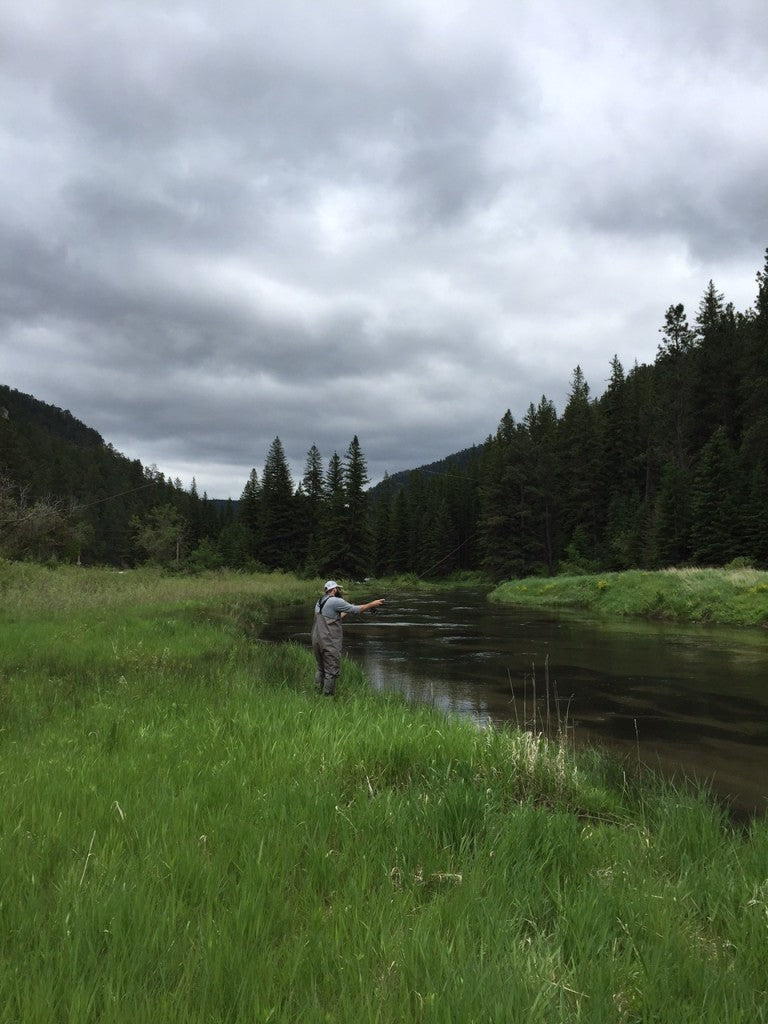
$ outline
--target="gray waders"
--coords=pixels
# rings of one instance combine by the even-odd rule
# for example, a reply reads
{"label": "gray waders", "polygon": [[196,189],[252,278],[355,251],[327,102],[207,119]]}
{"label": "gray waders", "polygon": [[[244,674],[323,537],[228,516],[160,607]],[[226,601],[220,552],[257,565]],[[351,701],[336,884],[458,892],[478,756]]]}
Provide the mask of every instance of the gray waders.
{"label": "gray waders", "polygon": [[326,696],[334,696],[338,676],[340,671],[340,663],[342,648],[342,619],[330,620],[322,614],[322,608],[327,598],[320,600],[314,619],[312,634],[312,647],[317,666],[315,681],[318,691]]}

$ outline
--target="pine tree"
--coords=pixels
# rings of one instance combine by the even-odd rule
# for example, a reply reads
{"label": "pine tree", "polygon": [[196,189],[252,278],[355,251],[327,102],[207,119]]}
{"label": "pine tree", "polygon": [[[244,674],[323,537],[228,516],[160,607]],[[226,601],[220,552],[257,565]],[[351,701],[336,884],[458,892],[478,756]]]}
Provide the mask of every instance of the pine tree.
{"label": "pine tree", "polygon": [[494,436],[487,439],[480,466],[478,528],[481,567],[493,578],[498,579],[523,574],[524,560],[521,548],[521,532],[525,530],[525,507],[521,469],[523,465],[519,449],[520,434],[511,413],[507,409]]}
{"label": "pine tree", "polygon": [[340,456],[335,451],[329,460],[324,487],[325,500],[321,522],[318,559],[320,568],[324,574],[345,578],[345,567],[348,562],[348,513],[344,477],[344,468]]}
{"label": "pine tree", "polygon": [[598,403],[601,455],[602,485],[612,494],[622,490],[631,473],[631,440],[627,398],[627,381],[623,367],[617,355],[611,361],[611,372],[607,388]]}
{"label": "pine tree", "polygon": [[318,515],[324,496],[324,470],[321,455],[316,445],[312,444],[307,454],[304,474],[302,480],[303,489],[309,503],[310,510]]}
{"label": "pine tree", "polygon": [[760,463],[768,472],[768,249],[766,249],[764,269],[757,274],[758,291],[754,310],[749,311],[739,322],[739,335],[743,340],[741,358],[742,417],[744,429],[740,454],[745,465],[754,466]]}
{"label": "pine tree", "polygon": [[345,457],[343,476],[344,483],[348,555],[348,561],[344,571],[353,579],[362,579],[369,574],[371,567],[373,540],[368,514],[368,503],[365,487],[369,481],[366,462],[357,436],[354,436],[348,447]]}
{"label": "pine tree", "polygon": [[218,539],[218,548],[223,566],[234,569],[245,569],[252,561],[252,537],[251,533],[242,521],[231,520],[222,527]]}
{"label": "pine tree", "polygon": [[564,542],[573,546],[577,542],[578,552],[573,548],[569,557],[585,564],[593,564],[599,556],[602,536],[604,497],[601,493],[601,448],[596,409],[590,399],[590,389],[578,365],[574,371],[569,397],[558,427],[559,441],[558,446],[560,526]]}
{"label": "pine tree", "polygon": [[426,496],[424,476],[420,470],[410,472],[408,479],[407,523],[408,531],[405,549],[406,557],[405,561],[406,571],[418,574],[423,567],[422,554],[424,539],[423,531],[424,523],[422,514],[426,501]]}
{"label": "pine tree", "polygon": [[385,575],[389,572],[388,566],[389,560],[389,533],[388,529],[393,499],[391,482],[386,472],[378,491],[372,513],[374,542],[373,561],[373,573],[378,576]]}
{"label": "pine tree", "polygon": [[665,315],[665,324],[660,330],[664,340],[658,346],[657,365],[665,392],[665,399],[672,423],[672,448],[679,471],[685,471],[689,463],[689,440],[691,395],[693,388],[693,364],[689,357],[694,348],[696,336],[689,326],[683,303],[669,307]]}
{"label": "pine tree", "polygon": [[674,457],[670,457],[662,471],[661,479],[655,502],[653,530],[653,567],[667,567],[681,564],[689,560],[691,552],[690,545],[690,474],[686,468],[681,468]]}
{"label": "pine tree", "polygon": [[506,549],[511,527],[508,515],[507,495],[503,483],[506,455],[503,444],[497,432],[496,436],[487,439],[481,461],[479,488],[479,514],[478,519],[479,549],[482,569],[493,579],[499,580],[510,574]]}
{"label": "pine tree", "polygon": [[694,355],[691,407],[693,426],[692,433],[693,447],[697,451],[702,448],[719,424],[726,429],[730,442],[735,443],[741,431],[739,412],[738,357],[736,319],[732,304],[726,304],[711,279],[699,305],[696,321],[697,344]]}
{"label": "pine tree", "polygon": [[755,565],[764,568],[768,568],[768,473],[764,465],[760,463],[753,467],[750,474],[744,473],[747,489],[747,494],[742,517],[744,536],[744,554],[754,561]]}
{"label": "pine tree", "polygon": [[280,438],[276,437],[270,448],[265,461],[261,489],[261,532],[259,558],[269,568],[295,569],[299,561],[295,547],[296,531],[293,483]]}
{"label": "pine tree", "polygon": [[257,558],[261,544],[261,486],[256,469],[252,468],[249,478],[245,485],[240,498],[238,509],[238,521],[245,530],[247,538],[247,555],[251,558]]}
{"label": "pine tree", "polygon": [[654,533],[656,517],[656,499],[661,480],[667,442],[670,429],[662,411],[662,400],[659,393],[658,374],[656,365],[640,365],[636,363],[627,376],[626,395],[628,430],[632,453],[629,462],[630,475],[626,490],[620,496],[624,503],[637,499],[635,514],[629,528],[637,546],[637,561],[631,564],[649,569],[657,563]]}
{"label": "pine tree", "polygon": [[320,572],[320,542],[325,496],[324,470],[321,456],[317,446],[313,443],[307,454],[304,473],[297,497],[297,519],[299,527],[299,548],[302,553],[301,560],[306,570],[313,574]]}
{"label": "pine tree", "polygon": [[[558,538],[561,531],[558,492],[558,475],[557,456],[559,423],[555,405],[543,395],[536,407],[530,406],[524,424],[528,443],[524,446],[525,488],[520,500],[526,505],[528,527],[523,548],[526,572],[538,573],[542,571],[552,574],[555,570],[558,547]],[[520,528],[522,532],[523,521],[521,516]]]}
{"label": "pine tree", "polygon": [[712,566],[724,565],[739,553],[741,532],[736,512],[740,505],[735,496],[736,479],[734,454],[729,444],[725,427],[719,426],[702,451],[694,481],[691,504],[691,534],[692,556],[695,563]]}
{"label": "pine tree", "polygon": [[410,518],[410,502],[407,495],[407,491],[405,487],[398,489],[390,507],[387,542],[387,553],[382,567],[385,574],[397,574],[415,571],[410,559],[409,546],[409,538],[411,533]]}
{"label": "pine tree", "polygon": [[447,505],[451,534],[450,543],[456,550],[452,552],[446,571],[470,570],[476,567],[477,509],[478,460],[474,455],[461,465],[452,465],[445,477],[440,477],[437,481],[440,495]]}
{"label": "pine tree", "polygon": [[429,489],[427,502],[422,513],[422,535],[424,539],[419,568],[419,576],[439,578],[449,576],[458,566],[458,545],[456,528],[450,512],[448,499],[440,481],[436,481]]}

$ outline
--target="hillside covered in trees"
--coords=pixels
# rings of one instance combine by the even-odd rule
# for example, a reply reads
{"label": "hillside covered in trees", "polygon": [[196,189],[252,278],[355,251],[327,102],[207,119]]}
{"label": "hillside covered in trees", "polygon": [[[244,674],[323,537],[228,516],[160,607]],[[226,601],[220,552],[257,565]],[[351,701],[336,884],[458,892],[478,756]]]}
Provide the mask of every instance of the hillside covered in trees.
{"label": "hillside covered in trees", "polygon": [[[611,361],[608,387],[595,399],[579,367],[574,370],[568,399],[561,415],[544,395],[518,421],[507,411],[494,436],[488,438],[476,465],[469,468],[460,481],[448,477],[426,480],[415,474],[410,485],[392,500],[392,519],[409,521],[408,551],[422,553],[410,567],[424,573],[434,558],[441,556],[440,573],[478,567],[496,579],[558,572],[660,567],[683,564],[720,565],[741,557],[760,567],[768,566],[768,255],[758,276],[755,307],[738,313],[710,281],[691,322],[681,303],[666,309],[655,363],[624,368],[616,357]],[[426,551],[432,523],[449,524],[445,542]]]}
{"label": "hillside covered in trees", "polygon": [[525,575],[566,567],[586,569],[652,568],[678,564],[721,565],[741,556],[762,566],[768,564],[768,259],[759,275],[756,307],[739,314],[710,281],[691,323],[682,304],[667,308],[655,363],[625,369],[614,358],[606,391],[595,401],[579,368],[574,372],[569,397],[561,417],[544,397],[516,424],[507,413],[486,449],[480,484],[481,510],[478,522],[482,565],[494,576]]}
{"label": "hillside covered in trees", "polygon": [[743,557],[758,566],[768,566],[768,252],[753,307],[738,313],[710,281],[691,320],[681,303],[667,308],[655,362],[625,368],[613,357],[607,389],[595,398],[579,366],[573,371],[569,396],[561,414],[544,395],[518,420],[506,411],[493,437],[430,466],[387,478],[369,491],[366,459],[356,436],[342,456],[334,452],[326,465],[314,443],[308,450],[302,480],[293,482],[279,437],[269,446],[261,477],[252,469],[238,503],[214,502],[151,468],[126,458],[69,413],[4,386],[0,387],[0,554],[10,558],[59,559],[129,566],[146,560],[179,567],[281,568],[349,577],[409,572],[430,578],[479,569],[496,579],[536,574],[689,564],[718,565]]}
{"label": "hillside covered in trees", "polygon": [[309,449],[305,475],[295,487],[279,437],[274,440],[267,453],[261,478],[252,470],[238,502],[214,501],[198,494],[194,479],[189,491],[156,468],[125,457],[72,414],[0,384],[0,557],[129,566],[145,562],[181,568],[289,569],[301,572],[332,572],[356,577],[370,570],[373,554],[368,515],[367,468],[358,440],[354,437],[343,458],[334,452],[326,468],[315,445]]}
{"label": "hillside covered in trees", "polygon": [[[197,533],[218,532],[220,516],[214,504],[182,489],[180,481],[170,481],[155,466],[147,467],[120,454],[95,431],[76,419],[71,413],[0,384],[0,554],[10,558],[43,560],[60,559],[101,564],[130,565],[149,556],[141,544],[140,525],[161,518],[175,533],[169,548],[175,558],[178,539],[186,549]],[[184,531],[176,529],[183,521]]]}

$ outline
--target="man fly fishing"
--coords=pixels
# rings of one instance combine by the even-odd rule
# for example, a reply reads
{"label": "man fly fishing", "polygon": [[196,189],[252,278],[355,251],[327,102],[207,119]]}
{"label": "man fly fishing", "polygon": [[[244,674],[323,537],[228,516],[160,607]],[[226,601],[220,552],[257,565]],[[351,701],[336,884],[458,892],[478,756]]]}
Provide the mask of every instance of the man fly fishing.
{"label": "man fly fishing", "polygon": [[312,632],[312,647],[317,666],[315,681],[318,693],[328,697],[334,697],[339,670],[342,651],[342,618],[348,614],[360,614],[377,608],[384,603],[384,599],[378,599],[361,605],[351,604],[342,597],[343,589],[335,580],[329,580],[325,585],[323,594],[316,604]]}

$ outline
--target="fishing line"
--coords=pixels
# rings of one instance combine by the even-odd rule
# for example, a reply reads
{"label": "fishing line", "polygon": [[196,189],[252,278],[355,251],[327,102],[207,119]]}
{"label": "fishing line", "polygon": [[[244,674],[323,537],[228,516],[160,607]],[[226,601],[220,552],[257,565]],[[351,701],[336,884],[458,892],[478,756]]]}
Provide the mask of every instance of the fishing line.
{"label": "fishing line", "polygon": [[[73,499],[71,504],[75,511],[83,511],[97,505],[125,495],[132,494],[150,487],[157,486],[158,481],[152,481],[135,488],[113,494],[86,504],[81,504]],[[35,518],[35,514],[31,509],[24,515],[13,522],[18,523],[23,523]],[[59,499],[56,504],[61,504],[66,499]]]}
{"label": "fishing line", "polygon": [[436,567],[441,564],[479,535],[481,531],[477,530],[453,549],[432,565],[420,573],[416,574],[417,578],[421,579],[429,573]]}
{"label": "fishing line", "polygon": [[134,493],[150,487],[157,486],[158,481],[151,481],[143,485],[121,492],[119,492],[80,506],[81,509],[86,509],[115,498]]}

